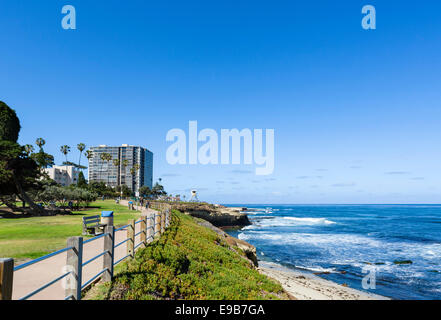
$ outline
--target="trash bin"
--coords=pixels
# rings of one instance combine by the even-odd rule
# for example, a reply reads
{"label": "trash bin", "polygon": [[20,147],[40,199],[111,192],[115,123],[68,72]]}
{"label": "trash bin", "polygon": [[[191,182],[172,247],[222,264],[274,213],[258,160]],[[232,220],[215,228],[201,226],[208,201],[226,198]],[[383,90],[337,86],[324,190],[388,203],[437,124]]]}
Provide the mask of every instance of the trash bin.
{"label": "trash bin", "polygon": [[104,224],[109,226],[113,226],[113,216],[114,212],[112,211],[102,211],[101,216],[101,224]]}

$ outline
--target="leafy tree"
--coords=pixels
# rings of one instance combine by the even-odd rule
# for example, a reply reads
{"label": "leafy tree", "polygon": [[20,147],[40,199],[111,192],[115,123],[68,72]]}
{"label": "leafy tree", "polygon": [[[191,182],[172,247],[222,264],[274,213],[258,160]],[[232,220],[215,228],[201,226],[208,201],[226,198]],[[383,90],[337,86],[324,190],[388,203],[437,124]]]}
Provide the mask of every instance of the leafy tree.
{"label": "leafy tree", "polygon": [[88,184],[87,185],[87,180],[86,180],[82,171],[81,170],[78,177],[78,181],[77,186],[80,188],[87,188]]}
{"label": "leafy tree", "polygon": [[73,185],[67,187],[48,185],[43,188],[37,195],[37,198],[41,201],[46,204],[52,205],[56,203],[60,203],[62,207],[66,207],[66,202],[71,201],[75,203],[78,209],[82,203],[86,207],[90,202],[95,201],[98,195],[91,191],[83,189]]}
{"label": "leafy tree", "polygon": [[10,208],[15,209],[15,205],[10,200],[18,196],[22,201],[27,202],[36,214],[44,214],[44,210],[33,202],[26,192],[39,187],[40,171],[36,162],[29,156],[24,147],[20,146],[17,142],[18,137],[21,126],[15,111],[8,107],[4,102],[0,102],[0,194],[0,200]]}
{"label": "leafy tree", "polygon": [[53,156],[44,152],[42,148],[41,148],[39,152],[31,154],[31,158],[35,161],[40,169],[50,167],[54,165],[55,164]]}
{"label": "leafy tree", "polygon": [[116,187],[116,191],[121,195],[125,197],[129,197],[133,196],[133,192],[127,185],[123,184]]}
{"label": "leafy tree", "polygon": [[10,108],[7,104],[0,100],[0,140],[12,141],[15,142],[18,140],[19,132],[21,128],[19,120],[14,110]]}
{"label": "leafy tree", "polygon": [[150,198],[152,195],[152,190],[147,186],[143,186],[139,188],[139,192],[140,196],[146,198]]}
{"label": "leafy tree", "polygon": [[163,186],[158,183],[156,183],[153,187],[151,192],[154,198],[158,198],[158,197],[167,195],[167,193],[165,191]]}
{"label": "leafy tree", "polygon": [[103,182],[91,181],[88,186],[88,190],[93,192],[97,194],[98,196],[103,197],[101,196],[110,197],[115,197],[118,195],[113,188],[109,187]]}

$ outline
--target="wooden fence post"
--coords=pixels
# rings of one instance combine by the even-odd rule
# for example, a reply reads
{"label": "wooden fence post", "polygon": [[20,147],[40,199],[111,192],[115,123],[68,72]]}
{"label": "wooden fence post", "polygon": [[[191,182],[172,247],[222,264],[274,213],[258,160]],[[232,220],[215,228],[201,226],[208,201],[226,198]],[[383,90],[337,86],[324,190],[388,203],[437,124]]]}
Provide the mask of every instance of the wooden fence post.
{"label": "wooden fence post", "polygon": [[129,225],[127,229],[127,239],[129,239],[127,242],[127,255],[132,258],[134,258],[134,250],[135,236],[134,238],[135,232],[135,220],[131,219],[128,222]]}
{"label": "wooden fence post", "polygon": [[67,285],[65,289],[66,297],[73,296],[73,299],[77,300],[81,300],[82,274],[82,267],[83,245],[83,237],[72,237],[67,240],[67,247],[71,247],[73,248],[67,251],[67,260],[66,265],[71,273],[70,279],[72,280]]}
{"label": "wooden fence post", "polygon": [[0,259],[0,300],[12,300],[13,278],[14,260],[10,258],[8,258],[2,259],[4,258]]}
{"label": "wooden fence post", "polygon": [[161,212],[161,234],[163,234],[165,230],[165,212],[163,209]]}
{"label": "wooden fence post", "polygon": [[154,233],[154,215],[150,213],[148,213],[147,220],[147,236],[146,234],[147,239],[147,243],[149,243],[153,241]]}
{"label": "wooden fence post", "polygon": [[160,236],[161,227],[160,214],[157,213],[159,212],[155,212],[154,217],[155,221],[154,232],[154,237]]}
{"label": "wooden fence post", "polygon": [[140,227],[141,231],[140,238],[141,243],[142,243],[140,247],[145,247],[146,245],[146,216],[142,216],[141,219]]}
{"label": "wooden fence post", "polygon": [[103,273],[102,280],[105,282],[109,282],[111,281],[113,277],[114,265],[114,258],[115,230],[114,226],[107,225],[105,228],[105,233],[107,234],[104,238],[104,252],[108,252],[103,256],[103,269],[107,269],[107,271]]}

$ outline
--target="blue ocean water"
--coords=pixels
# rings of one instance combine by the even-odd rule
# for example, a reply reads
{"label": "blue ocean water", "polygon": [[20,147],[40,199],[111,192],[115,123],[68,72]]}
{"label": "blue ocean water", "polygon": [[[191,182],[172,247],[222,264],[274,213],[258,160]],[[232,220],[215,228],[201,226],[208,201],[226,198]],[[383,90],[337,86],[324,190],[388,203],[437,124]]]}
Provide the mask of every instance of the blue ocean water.
{"label": "blue ocean water", "polygon": [[[252,225],[239,230],[228,231],[231,235],[244,240],[256,246],[259,259],[276,262],[290,268],[306,270],[313,272],[326,272],[321,277],[362,290],[396,299],[441,299],[441,205],[258,205],[234,204],[233,206],[241,206],[249,208],[248,215]],[[373,271],[376,277],[376,288],[368,290],[362,288],[362,278]],[[412,261],[405,264],[396,264],[400,261]]]}

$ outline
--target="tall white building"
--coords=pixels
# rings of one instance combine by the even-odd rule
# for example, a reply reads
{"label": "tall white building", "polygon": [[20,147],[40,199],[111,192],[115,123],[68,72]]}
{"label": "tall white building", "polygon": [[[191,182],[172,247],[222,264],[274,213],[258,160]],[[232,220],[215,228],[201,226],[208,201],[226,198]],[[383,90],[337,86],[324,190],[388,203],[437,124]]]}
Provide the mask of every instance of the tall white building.
{"label": "tall white building", "polygon": [[73,166],[57,166],[55,165],[50,168],[45,168],[44,170],[52,180],[63,186],[68,186],[72,184],[77,184],[79,172],[78,169]]}
{"label": "tall white building", "polygon": [[[89,181],[103,182],[109,186],[115,187],[119,185],[127,185],[132,191],[137,192],[141,186],[147,186],[152,189],[153,181],[153,153],[145,148],[137,146],[132,146],[124,144],[122,146],[116,147],[101,145],[97,147],[91,147],[92,156],[89,160]],[[112,160],[108,161],[100,159],[103,153],[111,154]],[[138,170],[132,174],[131,170],[136,165],[140,166]],[[115,166],[114,160],[118,160],[119,163]]]}

